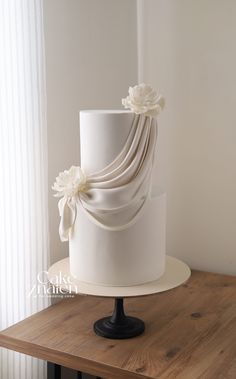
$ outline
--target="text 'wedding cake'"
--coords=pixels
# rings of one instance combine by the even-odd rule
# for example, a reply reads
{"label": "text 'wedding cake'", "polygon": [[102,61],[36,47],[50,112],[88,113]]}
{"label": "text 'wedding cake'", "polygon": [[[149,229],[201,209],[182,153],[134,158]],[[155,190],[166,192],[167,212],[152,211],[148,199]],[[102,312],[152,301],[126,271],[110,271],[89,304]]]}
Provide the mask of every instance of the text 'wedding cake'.
{"label": "text 'wedding cake'", "polygon": [[129,88],[129,95],[121,101],[127,110],[85,110],[80,112],[80,140],[81,166],[73,166],[68,170],[59,174],[53,187],[57,192],[55,196],[61,197],[58,204],[61,219],[59,229],[59,233],[62,241],[69,241],[70,272],[79,280],[97,285],[124,286],[136,285],[156,280],[164,273],[165,267],[166,196],[160,189],[152,187],[152,173],[157,141],[157,124],[156,117],[164,106],[164,99],[149,86],[144,84]]}

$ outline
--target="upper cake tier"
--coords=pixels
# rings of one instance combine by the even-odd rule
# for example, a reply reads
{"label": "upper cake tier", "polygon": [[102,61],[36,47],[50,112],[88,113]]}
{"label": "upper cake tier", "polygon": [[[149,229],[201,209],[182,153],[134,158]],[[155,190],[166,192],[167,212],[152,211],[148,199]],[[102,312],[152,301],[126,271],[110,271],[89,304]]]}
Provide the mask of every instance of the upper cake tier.
{"label": "upper cake tier", "polygon": [[157,122],[156,117],[164,106],[164,99],[151,87],[142,83],[134,87],[130,87],[128,96],[122,99],[122,103],[128,111],[116,110],[86,110],[80,112],[80,137],[81,167],[75,166],[59,174],[53,188],[58,193],[54,196],[61,197],[58,205],[61,218],[59,229],[61,240],[69,240],[77,215],[76,206],[80,204],[87,217],[96,225],[108,231],[122,231],[135,224],[142,215],[145,209],[145,205],[149,199],[151,191],[152,173],[157,137]]}
{"label": "upper cake tier", "polygon": [[135,116],[131,111],[119,110],[84,110],[80,112],[80,142],[81,168],[88,174],[89,174],[102,169],[114,160],[123,148],[132,125],[133,120]]}

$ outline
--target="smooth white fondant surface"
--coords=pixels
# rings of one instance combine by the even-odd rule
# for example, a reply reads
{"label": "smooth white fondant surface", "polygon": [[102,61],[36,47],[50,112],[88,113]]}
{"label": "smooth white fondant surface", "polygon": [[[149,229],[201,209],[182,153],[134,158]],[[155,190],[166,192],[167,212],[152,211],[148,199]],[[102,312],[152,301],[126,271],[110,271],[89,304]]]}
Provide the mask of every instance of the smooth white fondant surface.
{"label": "smooth white fondant surface", "polygon": [[80,111],[80,145],[81,167],[88,175],[102,169],[114,160],[124,146],[134,118],[134,114],[128,111],[110,110],[92,110]]}
{"label": "smooth white fondant surface", "polygon": [[48,272],[48,280],[54,285],[64,291],[78,294],[99,296],[106,297],[132,297],[149,295],[170,290],[186,282],[191,275],[191,270],[185,263],[171,256],[166,256],[166,268],[164,274],[158,280],[151,282],[134,286],[121,287],[101,286],[82,282],[73,277],[69,269],[69,258],[66,258],[58,262],[51,266]]}
{"label": "smooth white fondant surface", "polygon": [[88,219],[81,206],[77,206],[77,215],[73,231],[71,234],[69,243],[70,257],[70,265],[71,273],[79,279],[84,282],[116,286],[128,286],[155,280],[163,274],[165,267],[165,251],[166,197],[165,193],[158,193],[147,201],[142,217],[132,226],[122,231],[110,231],[100,228]]}

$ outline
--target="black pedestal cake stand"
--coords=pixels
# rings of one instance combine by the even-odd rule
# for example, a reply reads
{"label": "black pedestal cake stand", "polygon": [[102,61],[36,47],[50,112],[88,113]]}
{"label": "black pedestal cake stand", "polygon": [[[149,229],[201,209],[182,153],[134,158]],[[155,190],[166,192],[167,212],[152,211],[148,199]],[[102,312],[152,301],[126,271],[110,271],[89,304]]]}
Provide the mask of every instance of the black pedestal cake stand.
{"label": "black pedestal cake stand", "polygon": [[[115,299],[115,304],[112,316],[101,318],[94,323],[94,332],[99,336],[112,339],[125,339],[135,337],[143,333],[145,329],[145,324],[141,319],[134,317],[125,315],[124,308],[124,298],[139,297],[153,294],[169,290],[178,286],[187,281],[191,274],[189,267],[183,262],[173,257],[166,256],[166,267],[165,272],[162,277],[155,281],[138,285],[122,287],[116,286],[108,286],[91,284],[80,281],[71,275],[69,267],[69,257],[59,261],[50,267],[48,271],[48,279],[52,285],[62,290],[62,293],[69,292],[75,294],[88,295],[111,298]],[[62,282],[58,282],[58,278],[63,278]],[[65,279],[67,277],[67,283]]]}
{"label": "black pedestal cake stand", "polygon": [[124,310],[124,298],[115,298],[115,304],[114,308],[113,313],[110,317],[105,317],[98,320],[94,324],[94,330],[97,335],[107,338],[116,339],[125,339],[134,337],[139,335],[143,333],[145,328],[145,324],[142,320],[138,318],[125,315]]}

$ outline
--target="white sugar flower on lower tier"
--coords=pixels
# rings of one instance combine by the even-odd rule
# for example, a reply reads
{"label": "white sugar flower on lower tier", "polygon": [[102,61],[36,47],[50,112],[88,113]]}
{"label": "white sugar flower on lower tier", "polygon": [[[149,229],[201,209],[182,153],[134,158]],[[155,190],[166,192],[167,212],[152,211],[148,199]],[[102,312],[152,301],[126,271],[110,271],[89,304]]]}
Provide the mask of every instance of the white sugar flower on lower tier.
{"label": "white sugar flower on lower tier", "polygon": [[58,192],[53,196],[58,197],[72,197],[76,196],[79,192],[85,192],[87,188],[87,181],[86,176],[81,167],[77,166],[72,166],[70,169],[60,173],[56,180],[52,188],[54,190]]}
{"label": "white sugar flower on lower tier", "polygon": [[156,92],[151,86],[142,83],[133,87],[129,87],[129,95],[125,98],[122,99],[122,103],[126,109],[130,109],[136,114],[142,114],[146,116],[156,117],[161,111],[164,107],[165,103],[164,97]]}

